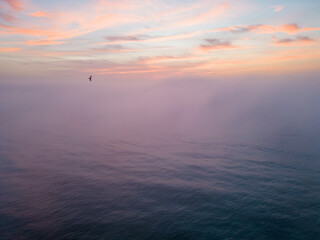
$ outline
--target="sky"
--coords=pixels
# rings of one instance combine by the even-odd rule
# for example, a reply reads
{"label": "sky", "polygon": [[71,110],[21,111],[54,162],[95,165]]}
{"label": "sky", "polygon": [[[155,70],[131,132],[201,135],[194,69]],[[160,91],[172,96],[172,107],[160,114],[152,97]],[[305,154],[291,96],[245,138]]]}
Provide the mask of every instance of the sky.
{"label": "sky", "polygon": [[0,0],[0,76],[11,79],[56,77],[67,76],[80,76],[93,74],[97,78],[155,79],[171,77],[207,77],[252,74],[274,74],[319,73],[320,65],[320,1],[316,0],[303,1],[299,0],[263,0],[259,1],[247,0],[132,0],[128,1],[98,0]]}

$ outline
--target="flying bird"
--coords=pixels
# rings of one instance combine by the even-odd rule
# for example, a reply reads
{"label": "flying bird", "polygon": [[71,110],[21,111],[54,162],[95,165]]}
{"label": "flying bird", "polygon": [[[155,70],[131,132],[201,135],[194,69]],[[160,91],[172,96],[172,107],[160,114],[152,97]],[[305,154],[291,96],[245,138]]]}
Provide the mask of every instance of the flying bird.
{"label": "flying bird", "polygon": [[90,81],[92,81],[92,74],[89,78]]}

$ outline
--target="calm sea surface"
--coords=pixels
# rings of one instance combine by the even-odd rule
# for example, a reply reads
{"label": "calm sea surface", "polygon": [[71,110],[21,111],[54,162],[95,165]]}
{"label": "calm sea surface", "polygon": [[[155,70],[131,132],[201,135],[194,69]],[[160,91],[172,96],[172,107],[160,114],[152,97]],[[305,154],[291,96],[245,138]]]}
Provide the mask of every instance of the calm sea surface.
{"label": "calm sea surface", "polygon": [[164,239],[320,239],[320,84],[316,82],[271,85],[264,85],[222,84],[199,83],[192,81],[178,82],[131,85],[110,83],[106,84],[99,83],[62,86],[40,85],[0,85],[0,239],[116,239],[123,240]]}

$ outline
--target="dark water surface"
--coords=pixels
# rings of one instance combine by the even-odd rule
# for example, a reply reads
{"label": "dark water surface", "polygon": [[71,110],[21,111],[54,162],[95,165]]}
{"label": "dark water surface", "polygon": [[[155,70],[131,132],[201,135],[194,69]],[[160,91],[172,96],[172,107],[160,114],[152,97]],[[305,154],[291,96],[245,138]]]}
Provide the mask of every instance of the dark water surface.
{"label": "dark water surface", "polygon": [[239,85],[211,85],[207,83],[195,83],[191,81],[183,85],[179,83],[150,84],[146,86],[130,86],[113,84],[79,85],[66,87],[0,85],[0,239],[165,239],[320,239],[320,110],[316,107],[320,101],[318,83],[294,83],[289,89],[286,84],[248,87]]}

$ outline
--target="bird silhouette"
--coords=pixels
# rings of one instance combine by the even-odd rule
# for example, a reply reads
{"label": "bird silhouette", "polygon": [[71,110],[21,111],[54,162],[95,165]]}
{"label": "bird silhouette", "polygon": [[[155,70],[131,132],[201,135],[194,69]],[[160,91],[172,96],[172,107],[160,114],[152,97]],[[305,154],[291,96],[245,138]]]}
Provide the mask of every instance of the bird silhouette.
{"label": "bird silhouette", "polygon": [[89,78],[90,81],[92,81],[92,74]]}

